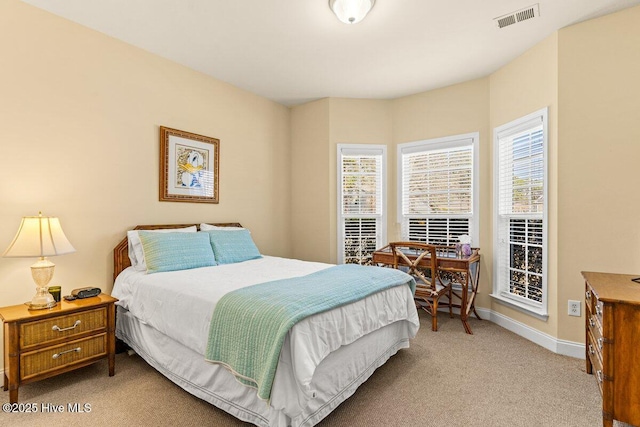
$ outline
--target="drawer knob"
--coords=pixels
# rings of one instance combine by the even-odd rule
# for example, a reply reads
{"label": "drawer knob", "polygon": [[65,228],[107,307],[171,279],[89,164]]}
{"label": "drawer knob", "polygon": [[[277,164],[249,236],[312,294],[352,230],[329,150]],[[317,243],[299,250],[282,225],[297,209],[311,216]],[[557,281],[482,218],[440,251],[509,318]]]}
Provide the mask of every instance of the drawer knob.
{"label": "drawer knob", "polygon": [[68,350],[58,353],[53,354],[52,358],[55,359],[56,359],[66,354],[75,352],[77,353],[81,351],[81,347],[79,347],[72,349]]}
{"label": "drawer knob", "polygon": [[597,370],[596,375],[599,382],[602,383],[603,381],[603,375],[601,370]]}
{"label": "drawer knob", "polygon": [[52,330],[56,331],[61,332],[74,329],[79,325],[81,324],[81,320],[76,320],[74,324],[72,326],[65,328],[61,328],[55,324],[52,328]]}
{"label": "drawer knob", "polygon": [[602,351],[603,345],[603,338],[601,337],[602,338],[598,338],[597,343],[598,341],[598,346]]}
{"label": "drawer knob", "polygon": [[597,305],[596,308],[596,313],[598,316],[602,316],[602,307],[599,305]]}
{"label": "drawer knob", "polygon": [[590,318],[589,321],[589,323],[592,328],[595,327],[595,322],[593,318]]}
{"label": "drawer knob", "polygon": [[585,292],[585,296],[587,300],[590,300],[591,296],[591,290],[590,292],[589,290]]}
{"label": "drawer knob", "polygon": [[589,344],[589,352],[592,356],[593,355],[595,354],[595,350],[592,344]]}

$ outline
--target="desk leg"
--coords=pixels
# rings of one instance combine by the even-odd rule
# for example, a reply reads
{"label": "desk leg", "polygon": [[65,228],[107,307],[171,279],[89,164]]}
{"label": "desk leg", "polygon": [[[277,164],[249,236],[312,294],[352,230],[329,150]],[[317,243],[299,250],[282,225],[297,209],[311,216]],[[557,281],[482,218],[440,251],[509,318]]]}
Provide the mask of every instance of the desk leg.
{"label": "desk leg", "polygon": [[[470,306],[468,302],[469,296],[469,271],[464,275],[466,280],[462,284],[461,303],[460,314],[462,323],[467,334],[473,334],[473,333],[467,320],[469,316],[469,310]],[[472,292],[471,299],[472,303],[474,295]]]}
{"label": "desk leg", "polygon": [[[467,334],[473,334],[468,321],[469,316],[472,311],[478,320],[482,320],[475,309],[475,298],[477,294],[479,279],[479,262],[475,270],[475,274],[471,274],[472,272],[471,268],[464,274],[465,278],[463,285],[462,283],[461,306],[460,313],[462,322]],[[469,287],[471,287],[471,292],[469,292]]]}
{"label": "desk leg", "polygon": [[478,320],[482,320],[482,319],[477,312],[475,306],[475,298],[477,294],[479,283],[480,269],[480,265],[478,261],[475,271],[475,273],[471,279],[472,290],[470,311],[472,310],[474,314]]}

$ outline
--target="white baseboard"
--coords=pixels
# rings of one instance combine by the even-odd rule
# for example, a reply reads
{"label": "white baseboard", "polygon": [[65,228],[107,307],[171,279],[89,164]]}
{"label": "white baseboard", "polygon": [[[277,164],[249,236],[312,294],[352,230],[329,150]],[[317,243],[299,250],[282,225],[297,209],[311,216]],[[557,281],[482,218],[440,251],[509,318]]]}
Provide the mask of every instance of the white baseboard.
{"label": "white baseboard", "polygon": [[559,339],[537,330],[529,326],[494,311],[487,309],[476,308],[481,317],[488,319],[494,323],[543,347],[555,353],[581,359],[585,359],[585,345],[581,343],[573,342]]}
{"label": "white baseboard", "polygon": [[[574,342],[559,339],[545,333],[539,331],[531,327],[513,319],[489,309],[476,307],[476,310],[482,319],[490,321],[514,333],[551,351],[557,354],[568,356],[585,360],[585,344]],[[454,308],[453,312],[459,315],[459,309]],[[448,308],[442,308],[443,311],[448,311]]]}

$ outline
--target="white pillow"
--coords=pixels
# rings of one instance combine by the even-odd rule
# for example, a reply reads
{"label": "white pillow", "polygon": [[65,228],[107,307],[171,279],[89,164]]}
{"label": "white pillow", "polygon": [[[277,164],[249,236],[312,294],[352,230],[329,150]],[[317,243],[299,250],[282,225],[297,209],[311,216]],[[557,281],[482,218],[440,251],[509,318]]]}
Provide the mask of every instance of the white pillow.
{"label": "white pillow", "polygon": [[127,232],[128,242],[128,254],[133,268],[138,271],[146,271],[147,269],[142,246],[138,232],[143,231],[166,233],[169,232],[197,232],[197,228],[195,225],[190,227],[180,228],[147,230],[131,230]]}
{"label": "white pillow", "polygon": [[242,227],[230,227],[232,226],[226,227],[218,226],[205,223],[201,223],[200,226],[200,230],[202,231],[217,230],[244,230],[244,228]]}

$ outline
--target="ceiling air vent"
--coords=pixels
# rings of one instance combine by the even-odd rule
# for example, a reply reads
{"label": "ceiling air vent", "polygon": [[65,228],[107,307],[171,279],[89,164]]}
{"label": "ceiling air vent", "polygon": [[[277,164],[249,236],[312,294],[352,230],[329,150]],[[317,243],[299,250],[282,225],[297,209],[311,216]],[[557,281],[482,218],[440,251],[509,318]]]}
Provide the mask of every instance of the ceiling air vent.
{"label": "ceiling air vent", "polygon": [[539,16],[539,4],[535,4],[535,5],[504,15],[494,19],[498,26],[498,28],[502,28],[519,22]]}

